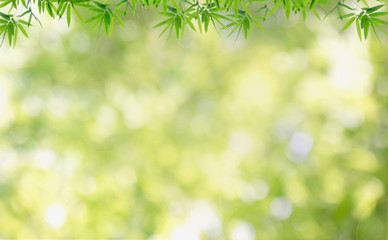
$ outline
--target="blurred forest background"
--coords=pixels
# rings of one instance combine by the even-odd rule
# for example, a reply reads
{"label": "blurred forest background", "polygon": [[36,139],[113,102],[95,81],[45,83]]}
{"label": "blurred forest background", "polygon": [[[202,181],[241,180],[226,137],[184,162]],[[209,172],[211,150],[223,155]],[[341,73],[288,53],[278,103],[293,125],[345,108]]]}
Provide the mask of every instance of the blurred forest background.
{"label": "blurred forest background", "polygon": [[343,23],[330,17],[322,23],[310,15],[305,24],[300,17],[294,17],[288,22],[279,16],[263,24],[265,32],[255,31],[251,40],[220,38],[214,30],[205,35],[187,32],[182,40],[158,38],[160,31],[151,28],[160,20],[156,13],[140,12],[137,16],[125,18],[126,28],[117,27],[110,39],[101,32],[89,32],[89,26],[75,22],[68,30],[65,21],[43,20],[43,29],[36,25],[29,39],[19,39],[15,50],[4,44],[0,49],[0,239],[135,239],[158,240],[265,240],[288,239],[385,240],[387,235],[388,77],[388,40],[381,34],[381,43],[373,36],[365,42],[359,42],[355,28],[339,33]]}

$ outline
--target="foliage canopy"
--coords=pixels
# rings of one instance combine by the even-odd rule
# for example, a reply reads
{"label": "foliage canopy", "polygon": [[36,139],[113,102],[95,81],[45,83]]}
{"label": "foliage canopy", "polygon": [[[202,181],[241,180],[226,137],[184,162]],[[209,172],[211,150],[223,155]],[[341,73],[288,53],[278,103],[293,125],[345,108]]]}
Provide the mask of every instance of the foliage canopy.
{"label": "foliage canopy", "polygon": [[[81,21],[92,24],[92,28],[103,28],[106,34],[111,35],[115,21],[124,26],[122,17],[131,14],[136,15],[138,5],[148,8],[157,8],[161,10],[161,14],[165,19],[155,26],[163,29],[160,35],[175,33],[177,38],[183,37],[186,26],[194,31],[207,32],[210,24],[218,31],[225,29],[230,31],[228,37],[237,31],[237,35],[243,34],[245,38],[250,37],[255,26],[262,30],[262,24],[273,14],[283,8],[286,18],[289,19],[291,12],[302,15],[304,21],[308,12],[312,12],[318,19],[325,18],[330,14],[336,11],[339,19],[347,21],[342,30],[347,29],[350,25],[355,24],[360,40],[367,39],[368,35],[371,30],[377,35],[377,29],[388,35],[387,31],[382,27],[388,23],[383,19],[388,13],[380,10],[386,5],[386,0],[377,0],[383,4],[371,5],[365,0],[341,0],[332,2],[328,0],[226,0],[116,0],[106,1],[72,0],[0,0],[0,28],[1,44],[7,39],[9,44],[15,46],[19,31],[28,38],[27,28],[35,22],[41,24],[39,17],[44,13],[55,19],[66,18],[69,27],[74,13]],[[318,5],[327,14],[320,16],[317,10]],[[89,17],[84,20],[85,16]]]}

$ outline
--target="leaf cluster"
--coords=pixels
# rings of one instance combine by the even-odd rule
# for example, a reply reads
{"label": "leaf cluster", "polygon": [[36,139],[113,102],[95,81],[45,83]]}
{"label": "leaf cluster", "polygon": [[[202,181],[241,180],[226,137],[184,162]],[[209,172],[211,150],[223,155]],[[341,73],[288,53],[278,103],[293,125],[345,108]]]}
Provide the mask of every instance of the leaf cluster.
{"label": "leaf cluster", "polygon": [[[219,32],[223,30],[229,31],[228,37],[234,34],[238,37],[241,33],[246,38],[250,38],[255,27],[263,31],[262,24],[277,11],[283,9],[285,17],[289,19],[292,12],[296,14],[301,14],[304,22],[310,12],[321,20],[319,12],[325,11],[330,4],[336,4],[325,14],[324,19],[330,14],[336,12],[339,19],[348,19],[342,30],[346,29],[353,24],[355,24],[360,40],[367,38],[371,30],[377,35],[378,30],[387,36],[388,34],[385,28],[388,23],[384,18],[388,15],[387,11],[381,11],[386,5],[386,0],[379,0],[383,3],[375,6],[369,6],[367,0],[339,0],[335,2],[329,2],[329,0],[205,0],[201,1],[197,0],[113,0],[109,1],[75,0],[0,0],[0,30],[1,44],[7,39],[10,46],[15,46],[19,31],[28,38],[27,29],[35,23],[42,25],[39,19],[41,15],[45,14],[54,19],[65,18],[69,27],[74,14],[83,22],[92,24],[91,29],[103,29],[108,36],[112,34],[115,22],[124,26],[122,18],[130,14],[135,16],[137,5],[141,5],[144,8],[156,8],[161,9],[160,14],[165,18],[154,27],[162,28],[161,35],[166,34],[170,36],[173,31],[177,38],[182,38],[187,27],[192,30],[206,33],[211,25]],[[90,17],[84,21],[85,16]]]}

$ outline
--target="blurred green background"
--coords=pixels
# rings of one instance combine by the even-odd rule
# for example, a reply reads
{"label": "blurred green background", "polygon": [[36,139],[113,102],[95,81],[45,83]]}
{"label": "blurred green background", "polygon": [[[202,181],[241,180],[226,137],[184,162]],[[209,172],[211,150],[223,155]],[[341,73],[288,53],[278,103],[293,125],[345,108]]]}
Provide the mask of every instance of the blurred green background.
{"label": "blurred green background", "polygon": [[43,20],[44,29],[34,28],[28,41],[20,38],[15,50],[4,45],[0,50],[0,239],[68,239],[233,240],[311,239],[366,240],[387,239],[387,173],[386,162],[388,153],[388,41],[382,34],[380,44],[375,37],[360,43],[354,28],[340,34],[341,22],[329,18],[323,23],[310,16],[304,25],[299,17],[294,17],[288,22],[279,17],[264,23],[265,33],[256,30],[251,40],[220,38],[213,29],[208,35],[187,32],[182,40],[158,38],[160,31],[151,29],[161,19],[154,13],[140,12],[138,16],[126,18],[126,29],[117,27],[110,39],[101,33],[87,31],[89,27],[76,22],[69,30],[64,21]]}

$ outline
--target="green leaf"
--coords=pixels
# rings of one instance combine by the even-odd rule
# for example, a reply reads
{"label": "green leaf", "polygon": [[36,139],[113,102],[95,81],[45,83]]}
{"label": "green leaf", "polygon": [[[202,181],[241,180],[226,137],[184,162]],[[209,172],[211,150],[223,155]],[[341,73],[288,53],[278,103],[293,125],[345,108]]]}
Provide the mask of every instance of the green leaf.
{"label": "green leaf", "polygon": [[85,23],[88,23],[98,19],[100,19],[105,15],[97,15],[85,21]]}
{"label": "green leaf", "polygon": [[246,12],[251,18],[252,20],[253,17],[248,8],[247,7],[247,6],[244,2],[244,0],[241,0],[240,2]]}
{"label": "green leaf", "polygon": [[163,0],[163,10],[165,14],[167,11],[167,0]]}
{"label": "green leaf", "polygon": [[236,42],[238,38],[240,35],[240,34],[243,24],[240,24],[237,35],[235,41]]}
{"label": "green leaf", "polygon": [[382,5],[378,5],[371,8],[369,8],[365,11],[367,11],[367,13],[372,13],[376,11],[386,5],[383,4]]}
{"label": "green leaf", "polygon": [[382,20],[377,18],[371,18],[372,21],[380,24],[387,25],[388,25],[388,22]]}
{"label": "green leaf", "polygon": [[261,25],[258,21],[259,20],[253,19],[253,21],[256,25],[261,31],[264,31]]}
{"label": "green leaf", "polygon": [[183,39],[183,38],[185,27],[186,22],[183,22],[181,28],[181,39]]}
{"label": "green leaf", "polygon": [[[225,24],[221,22],[218,18],[213,16],[213,15],[212,13],[212,18],[211,19],[214,26],[217,31],[216,25],[214,21],[214,20],[218,22],[223,28],[224,29],[228,29],[227,25],[226,27]],[[217,33],[219,34],[218,30]]]}
{"label": "green leaf", "polygon": [[122,25],[124,28],[125,26],[122,20],[119,15],[115,12],[114,15],[121,26]]}
{"label": "green leaf", "polygon": [[173,24],[172,26],[173,23],[170,23],[170,25],[169,23],[161,33],[159,36],[159,37],[163,35],[170,26],[172,29]]}
{"label": "green leaf", "polygon": [[8,20],[10,19],[10,16],[1,12],[0,11],[0,16],[5,19]]}
{"label": "green leaf", "polygon": [[283,2],[280,0],[278,0],[273,7],[268,13],[265,18],[267,18],[273,14],[278,8],[281,4]]}
{"label": "green leaf", "polygon": [[357,17],[353,17],[350,19],[349,20],[344,26],[341,31],[343,31],[347,29],[354,21],[356,18]]}
{"label": "green leaf", "polygon": [[110,19],[109,14],[105,14],[104,17],[104,23],[105,33],[108,34],[109,27],[110,23]]}
{"label": "green leaf", "polygon": [[199,18],[197,20],[197,24],[200,32],[202,35],[202,24]]}
{"label": "green leaf", "polygon": [[177,40],[179,37],[179,32],[180,26],[180,22],[176,17],[175,22],[175,26]]}
{"label": "green leaf", "polygon": [[316,17],[320,20],[321,20],[320,16],[319,15],[315,9],[312,10]]}
{"label": "green leaf", "polygon": [[179,14],[183,14],[182,13],[179,7],[175,1],[176,0],[171,0],[171,2]]}
{"label": "green leaf", "polygon": [[220,5],[219,0],[213,0],[214,3],[217,8],[220,8]]}
{"label": "green leaf", "polygon": [[376,17],[388,15],[388,12],[376,12],[378,13],[373,13],[368,16],[372,17]]}
{"label": "green leaf", "polygon": [[7,33],[9,42],[9,46],[12,46],[12,40],[14,31],[13,26],[12,24],[9,24],[7,29]]}
{"label": "green leaf", "polygon": [[364,26],[364,38],[367,39],[369,30],[370,23],[369,19],[367,19]]}
{"label": "green leaf", "polygon": [[365,24],[368,18],[365,14],[364,16],[361,17],[361,28],[364,29]]}
{"label": "green leaf", "polygon": [[8,0],[8,1],[3,2],[5,3],[0,4],[0,8],[2,8],[6,6],[10,3],[12,2],[12,0]]}
{"label": "green leaf", "polygon": [[208,30],[209,22],[209,18],[207,14],[206,13],[202,16],[202,20],[204,23],[205,32],[209,31]]}
{"label": "green leaf", "polygon": [[[367,2],[365,1],[367,0],[362,0],[362,1],[369,9],[369,6]],[[360,0],[358,0],[358,1],[359,1]]]}
{"label": "green leaf", "polygon": [[362,41],[361,31],[359,19],[358,21],[357,19],[356,24],[357,31],[360,41]]}
{"label": "green leaf", "polygon": [[186,22],[190,27],[193,31],[197,31],[196,30],[192,22],[191,23],[191,19],[187,17],[185,17]]}
{"label": "green leaf", "polygon": [[109,37],[111,37],[113,31],[114,23],[114,18],[111,18],[110,24],[110,28]]}
{"label": "green leaf", "polygon": [[234,10],[235,18],[237,18],[238,14],[238,6],[239,0],[234,0]]}
{"label": "green leaf", "polygon": [[375,26],[385,34],[388,35],[388,32],[383,29],[382,27],[377,24],[374,24]]}
{"label": "green leaf", "polygon": [[340,3],[339,4],[339,5],[348,9],[352,11],[356,10],[355,9],[350,7],[347,5]]}
{"label": "green leaf", "polygon": [[282,0],[284,1],[283,6],[286,14],[286,18],[289,19],[290,14],[291,10],[291,5],[290,0]]}
{"label": "green leaf", "polygon": [[167,24],[174,22],[174,18],[170,18],[168,19],[163,21],[153,27],[154,28],[156,28],[164,25]]}
{"label": "green leaf", "polygon": [[342,18],[347,18],[355,15],[352,13],[348,13],[350,14],[343,15]]}
{"label": "green leaf", "polygon": [[20,24],[18,24],[18,27],[26,38],[30,38],[29,37],[26,31],[22,25]]}
{"label": "green leaf", "polygon": [[381,43],[381,41],[376,31],[375,27],[373,23],[371,23],[372,28],[375,35],[379,42]]}
{"label": "green leaf", "polygon": [[16,44],[18,33],[18,28],[16,27],[14,28],[14,32],[13,47],[17,46],[16,45]]}
{"label": "green leaf", "polygon": [[50,17],[51,16],[53,18],[55,18],[55,16],[53,12],[53,9],[51,8],[55,7],[49,2],[47,2],[46,7],[47,11]]}
{"label": "green leaf", "polygon": [[228,21],[232,21],[234,20],[226,16],[216,13],[211,13],[211,15],[216,17],[221,18]]}
{"label": "green leaf", "polygon": [[80,20],[82,23],[83,21],[83,20],[80,14],[74,5],[72,5],[72,8],[73,10],[76,14]]}
{"label": "green leaf", "polygon": [[68,4],[67,9],[67,21],[68,27],[70,27],[71,19],[71,6],[72,5]]}
{"label": "green leaf", "polygon": [[96,5],[102,9],[106,9],[107,5],[101,3],[96,1],[93,1],[95,4]]}
{"label": "green leaf", "polygon": [[314,8],[317,2],[316,0],[312,0],[310,3],[309,8],[309,10],[315,9]]}
{"label": "green leaf", "polygon": [[251,26],[249,29],[249,39],[251,39],[253,28]]}
{"label": "green leaf", "polygon": [[238,28],[238,26],[236,26],[229,34],[227,37],[228,39]]}

